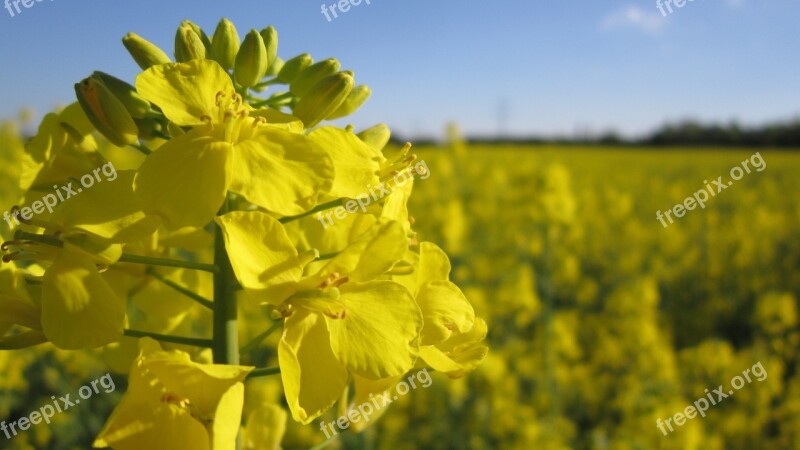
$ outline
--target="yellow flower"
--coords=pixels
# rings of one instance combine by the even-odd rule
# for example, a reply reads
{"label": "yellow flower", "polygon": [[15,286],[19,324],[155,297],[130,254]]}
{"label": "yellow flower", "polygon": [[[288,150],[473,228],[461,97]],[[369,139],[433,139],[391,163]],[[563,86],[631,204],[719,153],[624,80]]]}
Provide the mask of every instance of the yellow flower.
{"label": "yellow flower", "polygon": [[408,245],[402,229],[397,222],[381,222],[354,239],[346,249],[326,263],[310,275],[302,276],[306,261],[296,250],[278,221],[266,214],[257,212],[233,212],[216,219],[224,232],[226,245],[234,271],[242,285],[263,302],[275,305],[285,317],[285,326],[278,350],[285,395],[294,419],[307,424],[334,404],[346,387],[351,373],[370,379],[379,379],[402,374],[411,369],[417,358],[419,333],[422,327],[422,317],[408,290],[398,283],[380,279],[403,255]]}
{"label": "yellow flower", "polygon": [[198,364],[192,361],[187,353],[179,351],[163,351],[155,341],[146,337],[140,341],[141,352],[130,373],[128,392],[124,396],[94,443],[94,448],[112,447],[117,450],[165,449],[176,450],[234,450],[241,420],[244,398],[244,379],[254,368],[242,366]]}
{"label": "yellow flower", "polygon": [[486,356],[489,348],[483,344],[487,331],[486,323],[481,318],[476,318],[472,306],[457,286],[448,280],[451,267],[447,256],[437,245],[427,242],[422,242],[420,248],[416,271],[409,275],[392,277],[397,281],[403,283],[414,295],[416,301],[422,311],[424,319],[424,326],[421,337],[420,357],[433,368],[453,378],[462,377],[476,368]]}
{"label": "yellow flower", "polygon": [[[6,350],[23,348],[43,343],[48,340],[41,331],[40,317],[41,313],[39,305],[35,303],[25,287],[24,274],[11,263],[0,266],[0,350]],[[15,326],[23,327],[25,330],[19,333],[5,334]]]}
{"label": "yellow flower", "polygon": [[284,123],[272,124],[267,122],[273,115],[266,111],[253,111],[236,92],[229,75],[215,61],[198,59],[185,63],[153,66],[138,76],[136,83],[139,93],[150,102],[159,106],[170,121],[181,127],[193,127],[191,131],[171,139],[151,154],[141,166],[135,181],[135,189],[146,212],[159,215],[167,229],[176,229],[185,226],[202,226],[212,219],[222,204],[229,189],[242,195],[252,202],[275,214],[286,216],[301,214],[315,205],[320,194],[329,190],[334,177],[332,161],[325,151],[303,134],[290,131],[294,126]]}

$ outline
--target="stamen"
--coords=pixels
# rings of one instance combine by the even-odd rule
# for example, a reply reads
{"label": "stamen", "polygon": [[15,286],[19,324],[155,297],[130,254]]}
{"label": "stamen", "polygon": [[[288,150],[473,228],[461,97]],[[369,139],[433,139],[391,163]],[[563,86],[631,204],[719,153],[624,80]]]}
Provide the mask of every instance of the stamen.
{"label": "stamen", "polygon": [[333,285],[339,279],[340,275],[336,272],[334,272],[325,280],[317,287],[320,289],[325,289]]}
{"label": "stamen", "polygon": [[222,99],[226,97],[226,94],[222,91],[218,91],[215,98],[215,103],[217,107],[221,106]]}

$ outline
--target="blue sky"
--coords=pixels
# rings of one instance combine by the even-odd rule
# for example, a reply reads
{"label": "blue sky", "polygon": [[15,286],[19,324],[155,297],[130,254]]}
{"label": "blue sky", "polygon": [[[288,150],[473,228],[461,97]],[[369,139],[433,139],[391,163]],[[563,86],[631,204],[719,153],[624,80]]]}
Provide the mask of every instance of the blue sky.
{"label": "blue sky", "polygon": [[328,22],[321,13],[322,0],[264,1],[156,0],[43,0],[13,17],[4,9],[0,10],[0,118],[13,117],[25,105],[40,114],[74,99],[73,84],[97,68],[132,81],[139,71],[119,41],[126,32],[135,31],[171,53],[174,32],[181,19],[191,19],[211,33],[222,15],[232,20],[242,36],[247,30],[273,24],[280,34],[279,54],[285,59],[306,51],[318,59],[334,56],[356,73],[356,81],[370,85],[374,94],[366,106],[347,120],[360,128],[385,121],[403,136],[442,136],[445,122],[454,121],[470,134],[493,135],[501,128],[500,109],[507,111],[503,127],[512,134],[570,134],[578,130],[600,131],[613,128],[630,135],[647,131],[667,121],[686,117],[751,124],[800,117],[800,35],[797,31],[800,3],[795,0],[693,0],[664,18],[653,1],[576,0],[567,2],[519,0],[473,1],[437,0],[371,0]]}

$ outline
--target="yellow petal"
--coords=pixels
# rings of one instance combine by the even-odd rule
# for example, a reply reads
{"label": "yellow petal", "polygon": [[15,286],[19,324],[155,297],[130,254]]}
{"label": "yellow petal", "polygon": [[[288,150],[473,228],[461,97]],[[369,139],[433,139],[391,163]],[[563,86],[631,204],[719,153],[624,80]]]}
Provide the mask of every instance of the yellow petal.
{"label": "yellow petal", "polygon": [[349,370],[366,378],[379,379],[403,374],[412,368],[417,358],[419,333],[422,327],[422,315],[411,295],[402,285],[389,281],[374,281],[363,283],[346,283],[340,287],[341,295],[339,299],[346,311],[345,317],[336,319],[325,316],[331,335],[331,348],[338,359]]}
{"label": "yellow petal", "polygon": [[79,195],[70,198],[57,208],[51,219],[52,222],[59,224],[66,228],[76,228],[114,242],[132,242],[140,240],[155,232],[158,224],[155,218],[146,216],[137,205],[133,190],[133,182],[136,172],[131,170],[114,172],[118,175],[114,180],[102,180],[102,185],[87,189]]}
{"label": "yellow petal", "polygon": [[361,195],[368,195],[369,187],[376,188],[381,184],[378,175],[380,168],[378,160],[380,155],[357,137],[354,133],[335,127],[329,126],[318,128],[308,136],[330,155],[334,165],[336,177],[330,190],[330,194],[334,197],[356,198]]}
{"label": "yellow petal", "polygon": [[378,223],[360,236],[344,250],[329,262],[319,274],[324,278],[334,273],[338,273],[342,277],[347,276],[353,281],[367,281],[372,280],[388,271],[393,265],[403,257],[408,246],[406,237],[399,223],[393,221]]}
{"label": "yellow petal", "polygon": [[302,275],[303,267],[298,258],[298,253],[281,224],[274,218],[264,213],[253,211],[249,212],[237,211],[220,216],[215,219],[223,231],[223,235],[235,274],[242,286],[248,289],[263,289],[279,283],[299,280]]}
{"label": "yellow petal", "polygon": [[235,91],[230,77],[219,64],[210,60],[196,59],[185,63],[165,64],[150,67],[136,78],[136,89],[142,97],[161,108],[167,118],[172,122],[180,126],[195,126],[203,123],[203,117],[218,119],[217,93],[222,92],[229,96]]}
{"label": "yellow petal", "polygon": [[451,267],[448,256],[437,246],[430,242],[422,242],[420,245],[420,258],[419,275],[417,279],[418,284],[418,288],[423,286],[432,281],[448,280]]}
{"label": "yellow petal", "polygon": [[98,347],[118,340],[122,337],[125,318],[125,303],[118,298],[113,290],[101,277],[92,261],[73,249],[65,247],[44,274],[42,290],[42,329],[49,340],[59,347],[65,349],[78,349]]}
{"label": "yellow petal", "polygon": [[[355,375],[353,377],[355,389],[355,393],[348,406],[348,417],[351,411],[357,411],[361,419],[357,421],[350,421],[350,429],[357,433],[362,431],[379,419],[389,408],[387,404],[386,407],[377,408],[372,398],[379,398],[387,391],[397,384],[403,378],[403,374],[378,380],[373,380]],[[372,413],[366,414],[371,409]]]}
{"label": "yellow petal", "polygon": [[321,193],[329,190],[334,177],[333,164],[325,152],[304,135],[273,126],[263,126],[254,127],[245,123],[235,146],[231,189],[243,195],[250,201],[274,213],[284,216],[299,215],[315,206]]}
{"label": "yellow petal", "polygon": [[329,332],[325,321],[318,315],[299,310],[286,320],[284,331],[278,349],[282,380],[286,399],[294,420],[304,424],[308,424],[328,409],[339,399],[349,380],[347,372],[334,355],[331,349]]}
{"label": "yellow petal", "polygon": [[433,368],[446,374],[451,378],[461,378],[475,369],[485,358],[488,353],[488,348],[483,342],[487,333],[487,326],[484,320],[480,318],[476,318],[474,325],[467,333],[456,333],[448,340],[435,346],[421,346],[420,351],[420,357]]}
{"label": "yellow petal", "polygon": [[230,144],[216,140],[205,135],[202,129],[196,129],[188,133],[172,139],[148,156],[140,168],[134,182],[134,190],[145,212],[159,216],[167,229],[172,230],[187,226],[201,227],[211,221],[224,201],[230,181],[231,148]]}
{"label": "yellow petal", "polygon": [[281,442],[286,430],[286,425],[287,415],[284,409],[277,405],[273,404],[265,404],[249,414],[246,422],[246,426],[242,434],[243,448],[252,449],[277,450],[281,449]]}
{"label": "yellow petal", "polygon": [[422,311],[424,319],[424,327],[421,335],[422,339],[421,345],[432,345],[440,343],[446,340],[455,332],[465,333],[471,329],[475,319],[474,309],[459,288],[450,281],[433,281],[424,286],[416,297],[416,301]]}

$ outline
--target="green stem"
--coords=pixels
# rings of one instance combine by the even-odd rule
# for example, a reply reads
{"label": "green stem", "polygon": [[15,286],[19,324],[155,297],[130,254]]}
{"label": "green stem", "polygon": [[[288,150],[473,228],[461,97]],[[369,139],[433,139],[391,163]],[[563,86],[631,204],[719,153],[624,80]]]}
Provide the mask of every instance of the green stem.
{"label": "green stem", "polygon": [[[215,245],[214,263],[219,269],[214,275],[214,342],[213,353],[215,363],[220,364],[239,365],[238,329],[237,324],[238,315],[234,284],[235,279],[225,245],[222,230],[219,226],[215,226]],[[220,210],[221,215],[228,211],[228,199]]]}
{"label": "green stem", "polygon": [[[226,248],[223,233],[221,227],[215,224],[214,247],[214,264],[219,270],[214,273],[213,332],[213,360],[215,364],[239,365],[238,320],[238,312],[236,294],[236,281]],[[229,195],[218,212],[222,215],[229,211],[231,200]],[[236,437],[236,450],[241,450],[241,434]]]}
{"label": "green stem", "polygon": [[152,268],[148,268],[147,273],[171,288],[195,301],[205,307],[213,310],[213,302],[186,288],[170,280]]}
{"label": "green stem", "polygon": [[280,223],[284,224],[306,217],[315,213],[340,206],[344,204],[345,198],[340,198],[335,200],[322,204],[300,215],[288,217],[286,217],[279,219]]}
{"label": "green stem", "polygon": [[280,367],[273,367],[271,368],[260,368],[253,371],[247,376],[247,379],[270,376],[275,375],[280,373]]}
{"label": "green stem", "polygon": [[341,434],[336,434],[336,435],[326,440],[315,446],[308,450],[321,450],[325,448],[331,444],[338,439]]}
{"label": "green stem", "polygon": [[[156,266],[177,267],[205,271],[215,273],[219,271],[218,267],[215,265],[178,260],[145,256],[139,255],[124,254],[119,258],[118,262],[123,262]],[[55,236],[25,232],[19,229],[14,232],[14,239],[19,240],[24,240],[41,243],[47,245],[62,248],[65,243]]]}
{"label": "green stem", "polygon": [[166,335],[142,331],[125,329],[123,335],[136,338],[149,337],[158,341],[185,345],[189,345],[201,347],[212,347],[213,342],[208,339],[194,338]]}
{"label": "green stem", "polygon": [[278,320],[270,327],[264,332],[260,334],[253,339],[247,344],[241,348],[239,352],[240,356],[248,353],[254,349],[263,342],[266,338],[283,325],[282,321]]}
{"label": "green stem", "polygon": [[130,144],[131,147],[139,151],[145,155],[149,155],[153,152],[150,148],[143,144]]}
{"label": "green stem", "polygon": [[156,266],[177,267],[204,271],[213,273],[217,273],[220,269],[216,265],[169,259],[127,254],[123,254],[117,262],[123,262]]}

